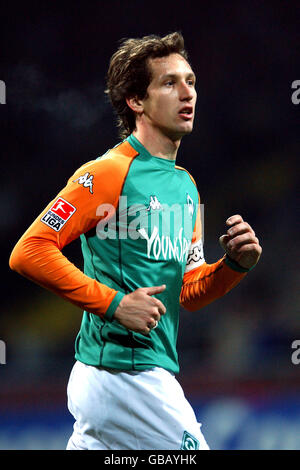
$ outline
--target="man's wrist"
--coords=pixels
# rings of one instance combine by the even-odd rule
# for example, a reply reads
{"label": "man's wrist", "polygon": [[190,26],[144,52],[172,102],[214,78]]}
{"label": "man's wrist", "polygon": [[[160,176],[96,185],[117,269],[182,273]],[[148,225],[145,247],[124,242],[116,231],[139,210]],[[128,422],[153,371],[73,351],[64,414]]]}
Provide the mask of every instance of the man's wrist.
{"label": "man's wrist", "polygon": [[228,254],[226,254],[225,259],[225,263],[233,270],[239,272],[246,273],[253,269],[255,265],[249,268],[246,268],[242,266],[237,262],[231,258],[230,257]]}
{"label": "man's wrist", "polygon": [[119,304],[125,295],[126,294],[119,291],[118,291],[114,298],[113,299],[106,312],[104,318],[107,321],[112,322],[114,318],[114,314]]}

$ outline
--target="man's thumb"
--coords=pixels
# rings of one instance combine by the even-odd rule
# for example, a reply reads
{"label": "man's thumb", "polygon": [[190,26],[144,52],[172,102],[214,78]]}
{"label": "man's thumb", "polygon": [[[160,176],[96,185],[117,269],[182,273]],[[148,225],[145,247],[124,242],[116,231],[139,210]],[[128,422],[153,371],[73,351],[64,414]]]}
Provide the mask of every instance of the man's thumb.
{"label": "man's thumb", "polygon": [[229,236],[227,235],[223,235],[219,238],[219,242],[223,250],[225,251],[227,250],[227,246],[226,246],[229,239]]}
{"label": "man's thumb", "polygon": [[166,287],[166,285],[164,284],[160,286],[154,286],[146,288],[146,293],[151,296],[152,295],[160,293],[164,291]]}

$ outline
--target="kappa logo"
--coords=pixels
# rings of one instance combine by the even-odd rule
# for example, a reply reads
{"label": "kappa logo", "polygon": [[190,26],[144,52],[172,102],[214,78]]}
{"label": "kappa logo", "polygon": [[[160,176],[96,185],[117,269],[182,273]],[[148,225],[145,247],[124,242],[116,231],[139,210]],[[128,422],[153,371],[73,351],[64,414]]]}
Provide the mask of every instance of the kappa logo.
{"label": "kappa logo", "polygon": [[202,240],[201,239],[191,244],[188,254],[185,273],[186,272],[188,272],[195,268],[200,266],[204,263],[205,263],[204,253]]}
{"label": "kappa logo", "polygon": [[182,442],[180,450],[197,450],[199,449],[200,445],[199,441],[189,433],[186,431],[184,431],[183,435]]}
{"label": "kappa logo", "polygon": [[161,203],[158,200],[156,196],[150,196],[150,202],[148,208],[147,206],[147,211],[154,210],[158,210],[162,209]]}
{"label": "kappa logo", "polygon": [[94,176],[88,172],[87,171],[84,175],[78,176],[80,177],[73,181],[74,183],[77,182],[82,185],[86,188],[89,188],[90,193],[93,194],[93,180]]}
{"label": "kappa logo", "polygon": [[199,262],[199,261],[204,259],[203,248],[202,244],[200,241],[199,243],[194,245],[190,248],[188,257],[187,264],[194,262],[195,263]]}
{"label": "kappa logo", "polygon": [[41,221],[50,227],[54,230],[58,232],[76,211],[76,208],[71,204],[62,198],[58,198],[55,202],[47,212],[41,219]]}

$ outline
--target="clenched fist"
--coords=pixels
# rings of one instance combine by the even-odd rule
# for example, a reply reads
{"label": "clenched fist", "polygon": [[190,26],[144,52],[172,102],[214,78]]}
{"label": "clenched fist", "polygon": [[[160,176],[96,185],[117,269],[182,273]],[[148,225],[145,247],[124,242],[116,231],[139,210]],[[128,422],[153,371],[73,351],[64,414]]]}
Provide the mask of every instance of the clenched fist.
{"label": "clenched fist", "polygon": [[258,239],[255,235],[255,233],[251,226],[246,222],[243,219],[240,215],[235,215],[227,219],[226,223],[228,227],[227,233],[223,235],[218,239],[222,247],[231,259],[238,263],[242,267],[248,269],[252,268],[258,261],[262,252],[262,248],[259,243]]}
{"label": "clenched fist", "polygon": [[166,313],[166,309],[162,302],[152,295],[158,294],[164,291],[167,285],[160,285],[162,286],[145,287],[137,289],[131,293],[124,296],[114,314],[114,318],[118,320],[120,324],[133,331],[145,334],[149,334],[151,330],[155,328],[160,319],[160,317]]}

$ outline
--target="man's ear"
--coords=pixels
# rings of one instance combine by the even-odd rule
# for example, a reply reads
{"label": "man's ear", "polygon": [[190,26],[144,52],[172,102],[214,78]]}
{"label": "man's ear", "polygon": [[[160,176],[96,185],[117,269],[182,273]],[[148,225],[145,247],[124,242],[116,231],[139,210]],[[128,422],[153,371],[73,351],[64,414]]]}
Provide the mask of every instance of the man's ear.
{"label": "man's ear", "polygon": [[126,102],[130,109],[132,109],[134,112],[139,114],[143,112],[143,102],[135,96],[135,97],[126,98]]}

